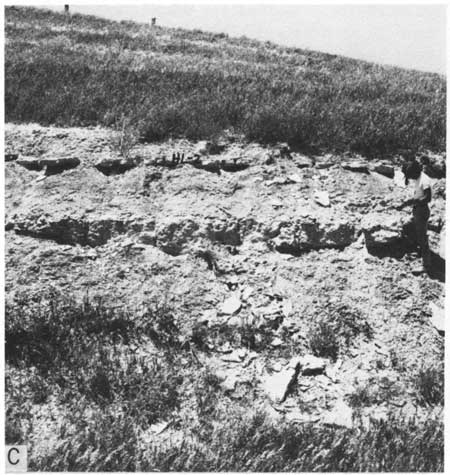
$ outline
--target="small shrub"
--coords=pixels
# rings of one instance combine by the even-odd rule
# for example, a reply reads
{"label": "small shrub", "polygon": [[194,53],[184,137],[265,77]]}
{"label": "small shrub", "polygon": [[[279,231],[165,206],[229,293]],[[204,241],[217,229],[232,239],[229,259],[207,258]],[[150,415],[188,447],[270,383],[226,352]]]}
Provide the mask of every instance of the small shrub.
{"label": "small shrub", "polygon": [[348,401],[351,406],[356,408],[368,406],[372,405],[378,401],[378,394],[377,387],[369,384],[359,385],[355,390],[355,391],[348,396]]}
{"label": "small shrub", "polygon": [[126,160],[130,160],[130,153],[133,148],[138,142],[138,133],[132,125],[130,120],[122,116],[120,121],[115,122],[114,126],[114,130],[111,135],[110,142],[110,147]]}

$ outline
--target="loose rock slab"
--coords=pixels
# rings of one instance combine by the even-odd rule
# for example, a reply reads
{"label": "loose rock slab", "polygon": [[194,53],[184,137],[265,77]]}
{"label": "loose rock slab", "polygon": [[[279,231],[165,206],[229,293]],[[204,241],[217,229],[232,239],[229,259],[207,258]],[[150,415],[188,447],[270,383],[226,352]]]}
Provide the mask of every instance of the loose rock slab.
{"label": "loose rock slab", "polygon": [[106,157],[108,158],[103,158],[97,161],[95,168],[107,176],[116,174],[120,174],[125,172],[135,167],[136,165],[135,163],[129,160],[126,160],[120,157]]}
{"label": "loose rock slab", "polygon": [[432,313],[431,322],[438,332],[442,334],[445,333],[445,309],[432,302],[431,301],[429,305]]}
{"label": "loose rock slab", "polygon": [[341,426],[348,428],[352,428],[353,424],[353,410],[342,400],[338,400],[338,401],[332,410],[325,413],[322,418],[322,423],[329,425]]}
{"label": "loose rock slab", "polygon": [[283,370],[277,373],[267,376],[263,382],[263,386],[270,399],[275,403],[279,403],[284,401],[289,391],[296,380],[300,369],[299,359],[293,358],[288,366]]}
{"label": "loose rock slab", "polygon": [[373,171],[387,177],[391,179],[393,179],[395,175],[395,168],[392,166],[387,164],[381,163],[376,163],[378,164],[374,164],[371,168],[371,171]]}
{"label": "loose rock slab", "polygon": [[324,371],[328,361],[323,358],[316,357],[312,355],[306,355],[300,358],[301,373],[306,376],[309,375],[319,374]]}
{"label": "loose rock slab", "polygon": [[328,207],[330,206],[330,202],[329,195],[326,191],[315,191],[314,194],[314,198],[315,202],[324,207]]}
{"label": "loose rock slab", "polygon": [[354,172],[367,173],[369,172],[368,165],[367,163],[360,161],[352,161],[348,162],[344,162],[340,165],[345,169]]}
{"label": "loose rock slab", "polygon": [[232,315],[236,313],[241,309],[242,303],[240,299],[238,294],[234,294],[225,300],[222,305],[220,310],[222,314]]}

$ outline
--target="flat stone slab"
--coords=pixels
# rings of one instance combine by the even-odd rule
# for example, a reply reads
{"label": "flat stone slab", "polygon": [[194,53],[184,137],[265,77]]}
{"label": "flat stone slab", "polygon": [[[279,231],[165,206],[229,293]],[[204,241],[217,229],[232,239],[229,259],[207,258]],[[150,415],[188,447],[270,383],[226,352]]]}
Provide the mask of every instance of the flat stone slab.
{"label": "flat stone slab", "polygon": [[338,401],[335,405],[331,411],[327,411],[322,417],[321,422],[324,424],[344,427],[349,428],[353,428],[353,411],[351,407],[342,400],[338,400]]}
{"label": "flat stone slab", "polygon": [[370,167],[371,171],[372,171],[387,177],[391,179],[393,179],[395,175],[395,168],[392,166],[387,164],[379,163],[375,164]]}
{"label": "flat stone slab", "polygon": [[330,200],[328,192],[324,191],[315,191],[314,194],[314,201],[320,205],[324,207],[329,207],[330,205]]}
{"label": "flat stone slab", "polygon": [[76,157],[46,157],[42,158],[38,157],[29,157],[22,157],[16,160],[16,164],[17,163],[29,170],[35,171],[39,171],[45,168],[52,173],[56,173],[60,172],[77,167],[80,163],[80,160]]}
{"label": "flat stone slab", "polygon": [[306,355],[300,358],[301,373],[306,376],[309,375],[321,374],[325,369],[327,364],[327,360],[311,355]]}
{"label": "flat stone slab", "polygon": [[232,315],[236,313],[241,309],[242,303],[240,299],[238,294],[234,294],[228,298],[223,302],[221,307],[220,309],[221,313],[229,315]]}
{"label": "flat stone slab", "polygon": [[369,171],[368,164],[364,162],[360,161],[350,161],[348,162],[342,162],[341,165],[344,169],[354,172],[364,173],[368,173]]}
{"label": "flat stone slab", "polygon": [[95,168],[105,175],[109,175],[120,174],[125,172],[135,167],[137,165],[133,162],[119,157],[114,157],[110,158],[103,158],[97,161]]}

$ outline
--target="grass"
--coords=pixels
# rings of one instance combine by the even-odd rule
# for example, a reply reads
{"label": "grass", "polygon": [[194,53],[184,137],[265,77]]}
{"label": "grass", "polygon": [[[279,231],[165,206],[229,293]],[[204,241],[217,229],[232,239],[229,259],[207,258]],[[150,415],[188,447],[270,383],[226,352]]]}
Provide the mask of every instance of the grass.
{"label": "grass", "polygon": [[[443,423],[432,415],[424,422],[392,418],[386,421],[349,429],[313,424],[299,425],[273,420],[265,413],[248,407],[248,401],[231,399],[222,392],[219,379],[212,371],[201,366],[180,334],[174,313],[164,298],[161,302],[152,302],[143,310],[137,312],[113,305],[108,299],[79,301],[43,288],[38,294],[19,295],[7,300],[5,328],[6,346],[6,443],[26,443],[29,449],[29,468],[35,471],[350,471],[438,471],[443,469]],[[158,436],[146,443],[144,436],[153,423],[170,421],[172,437]],[[195,328],[189,339],[199,352],[208,335]],[[49,414],[52,426],[47,427],[42,418],[34,415],[39,410]],[[151,344],[154,349],[143,355],[137,351]]]}
{"label": "grass", "polygon": [[56,471],[136,471],[260,471],[289,471],[293,472],[310,471],[443,471],[443,426],[432,419],[422,424],[392,420],[385,422],[373,422],[368,429],[353,430],[311,425],[272,424],[263,413],[252,412],[248,414],[228,408],[227,417],[220,419],[213,429],[207,428],[209,438],[194,437],[187,431],[183,432],[185,437],[182,442],[155,443],[141,446],[132,421],[122,416],[101,412],[91,414],[87,427],[82,424],[70,439],[65,440],[61,447],[42,460],[39,466],[32,464],[32,468]]}
{"label": "grass", "polygon": [[338,303],[325,300],[322,304],[322,315],[311,325],[309,333],[309,343],[312,353],[317,356],[329,358],[335,362],[341,350],[352,345],[353,341],[360,336],[370,340],[373,335],[373,330],[360,311],[344,301]]}
{"label": "grass", "polygon": [[444,374],[443,369],[435,366],[424,366],[418,370],[413,379],[413,383],[417,393],[417,400],[421,405],[432,406],[444,403]]}
{"label": "grass", "polygon": [[295,48],[286,48],[270,43],[198,31],[164,28],[129,22],[114,22],[90,16],[73,15],[70,25],[66,24],[64,15],[34,8],[5,7],[5,112],[7,121],[65,125],[114,125],[124,117],[132,130],[136,130],[143,141],[163,140],[169,137],[185,137],[189,139],[213,139],[227,129],[261,143],[287,142],[293,147],[307,151],[357,152],[370,157],[381,155],[391,156],[403,150],[418,151],[422,149],[445,151],[445,101],[446,91],[445,78],[440,75],[377,65],[344,57]]}

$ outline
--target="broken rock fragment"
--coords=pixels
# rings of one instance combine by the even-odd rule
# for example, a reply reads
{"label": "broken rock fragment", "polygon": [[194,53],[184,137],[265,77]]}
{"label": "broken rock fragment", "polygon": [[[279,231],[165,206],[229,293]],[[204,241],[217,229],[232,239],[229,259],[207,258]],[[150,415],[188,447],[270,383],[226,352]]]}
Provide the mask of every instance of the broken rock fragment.
{"label": "broken rock fragment", "polygon": [[353,411],[350,406],[341,399],[335,405],[332,410],[325,413],[322,418],[322,423],[329,425],[334,425],[348,428],[352,428],[353,424]]}
{"label": "broken rock fragment", "polygon": [[277,373],[266,376],[263,386],[270,399],[274,402],[277,403],[283,402],[286,398],[289,392],[295,383],[300,369],[300,364],[299,359],[293,358],[288,366],[283,370]]}
{"label": "broken rock fragment", "polygon": [[347,162],[344,162],[341,164],[342,168],[353,172],[368,173],[368,164],[362,161],[351,161]]}
{"label": "broken rock fragment", "polygon": [[381,163],[376,163],[371,166],[371,171],[372,171],[387,177],[391,179],[393,179],[395,175],[395,169],[392,165]]}
{"label": "broken rock fragment", "polygon": [[46,157],[42,158],[31,156],[26,156],[20,158],[16,160],[16,164],[17,163],[31,171],[40,171],[46,169],[47,174],[53,174],[60,173],[65,170],[71,169],[76,167],[80,164],[80,160],[76,157]]}
{"label": "broken rock fragment", "polygon": [[309,375],[321,374],[325,369],[327,362],[328,361],[323,358],[316,357],[312,355],[306,355],[300,358],[301,373],[306,376]]}
{"label": "broken rock fragment", "polygon": [[433,302],[432,301],[429,305],[432,313],[431,322],[436,329],[439,333],[444,334],[445,332],[445,309],[438,305]]}
{"label": "broken rock fragment", "polygon": [[224,301],[220,309],[221,313],[229,315],[233,315],[239,311],[242,305],[242,303],[239,297],[239,293],[236,293],[231,296]]}
{"label": "broken rock fragment", "polygon": [[320,205],[324,207],[328,207],[330,206],[330,202],[329,195],[326,191],[315,191],[314,194],[314,201]]}
{"label": "broken rock fragment", "polygon": [[95,168],[105,175],[109,176],[110,175],[120,174],[125,172],[135,167],[136,165],[133,161],[127,160],[120,157],[105,157],[107,158],[102,158],[95,163]]}

